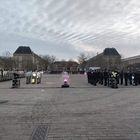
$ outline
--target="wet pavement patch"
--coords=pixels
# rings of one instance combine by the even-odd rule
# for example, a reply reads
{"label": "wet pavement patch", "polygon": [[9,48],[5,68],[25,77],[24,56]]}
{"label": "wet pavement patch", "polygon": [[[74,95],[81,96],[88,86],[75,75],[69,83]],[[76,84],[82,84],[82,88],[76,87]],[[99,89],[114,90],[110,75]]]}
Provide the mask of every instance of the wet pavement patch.
{"label": "wet pavement patch", "polygon": [[46,138],[48,130],[48,126],[46,125],[40,125],[38,126],[34,129],[34,130],[30,139],[31,140],[47,140],[44,138]]}
{"label": "wet pavement patch", "polygon": [[0,104],[3,104],[8,102],[8,100],[0,100]]}

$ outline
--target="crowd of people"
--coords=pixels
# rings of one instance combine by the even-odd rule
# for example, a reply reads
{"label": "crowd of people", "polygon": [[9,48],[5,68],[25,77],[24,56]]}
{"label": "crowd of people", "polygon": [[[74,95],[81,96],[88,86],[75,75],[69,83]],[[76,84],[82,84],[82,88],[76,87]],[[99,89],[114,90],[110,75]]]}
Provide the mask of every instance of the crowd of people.
{"label": "crowd of people", "polygon": [[123,71],[109,70],[105,70],[107,69],[103,70],[99,69],[100,70],[89,70],[87,73],[88,83],[92,84],[96,86],[98,84],[100,84],[106,86],[110,86],[110,81],[113,77],[116,81],[118,86],[119,84],[121,85],[126,85],[124,86],[132,85],[136,86],[140,84],[140,71]]}

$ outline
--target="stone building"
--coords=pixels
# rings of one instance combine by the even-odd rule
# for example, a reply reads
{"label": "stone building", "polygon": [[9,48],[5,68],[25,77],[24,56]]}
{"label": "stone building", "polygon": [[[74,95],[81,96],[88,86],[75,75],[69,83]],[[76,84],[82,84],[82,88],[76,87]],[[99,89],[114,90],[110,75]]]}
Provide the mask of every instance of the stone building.
{"label": "stone building", "polygon": [[104,68],[109,69],[120,68],[121,62],[121,57],[117,50],[114,48],[105,48],[103,52],[94,57],[93,57],[87,61],[86,66],[86,68],[93,67],[101,67],[102,69],[106,69]]}
{"label": "stone building", "polygon": [[43,59],[33,52],[30,48],[31,47],[25,46],[19,46],[15,52],[14,51],[13,58],[14,64],[13,64],[15,69],[22,70],[38,70],[43,69]]}
{"label": "stone building", "polygon": [[50,68],[50,71],[53,73],[60,73],[64,71],[66,71],[70,73],[77,73],[78,72],[78,68],[79,64],[77,62],[73,61],[55,61]]}
{"label": "stone building", "polygon": [[140,69],[140,55],[135,56],[122,59],[122,65],[123,69],[133,69],[131,70],[135,69],[133,70],[138,69]]}

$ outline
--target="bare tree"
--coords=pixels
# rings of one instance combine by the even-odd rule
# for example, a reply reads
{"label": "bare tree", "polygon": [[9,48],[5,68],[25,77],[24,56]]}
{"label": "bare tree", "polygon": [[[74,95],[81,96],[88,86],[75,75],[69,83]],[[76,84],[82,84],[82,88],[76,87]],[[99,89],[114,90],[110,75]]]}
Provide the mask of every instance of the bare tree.
{"label": "bare tree", "polygon": [[52,55],[43,55],[45,56],[41,56],[44,60],[44,62],[43,62],[45,66],[46,71],[47,70],[49,66],[50,68],[52,64],[56,61],[56,57]]}
{"label": "bare tree", "polygon": [[51,56],[49,55],[45,55],[41,57],[49,64],[54,63],[56,61],[56,57],[52,55]]}
{"label": "bare tree", "polygon": [[53,55],[51,55],[50,58],[50,63],[54,63],[56,61],[56,57]]}
{"label": "bare tree", "polygon": [[80,72],[84,72],[86,67],[86,62],[87,64],[88,57],[85,53],[81,53],[78,57],[78,61],[80,65],[79,66],[79,70]]}
{"label": "bare tree", "polygon": [[6,57],[7,58],[12,57],[12,55],[9,51],[5,51],[5,53],[4,51],[2,57]]}
{"label": "bare tree", "polygon": [[2,64],[3,69],[12,70],[13,68],[13,61],[11,53],[9,51],[5,51],[3,54],[2,58],[1,56]]}
{"label": "bare tree", "polygon": [[78,60],[79,64],[82,64],[87,61],[87,57],[85,53],[80,53],[79,57],[78,55]]}

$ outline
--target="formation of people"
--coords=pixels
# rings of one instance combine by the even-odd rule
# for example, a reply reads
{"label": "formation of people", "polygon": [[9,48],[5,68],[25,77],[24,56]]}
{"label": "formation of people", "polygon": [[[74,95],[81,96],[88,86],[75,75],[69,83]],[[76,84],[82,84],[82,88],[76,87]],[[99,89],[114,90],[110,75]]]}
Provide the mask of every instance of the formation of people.
{"label": "formation of people", "polygon": [[[114,88],[118,88],[118,85],[123,85],[127,86],[131,85],[135,86],[140,85],[140,71],[124,71],[110,70],[104,69],[106,70],[97,69],[93,70],[91,68],[88,72],[87,70],[87,75],[88,83],[89,83],[95,86],[98,84],[99,84],[110,87]],[[42,73],[38,71],[33,71],[35,72],[29,71],[25,73],[26,80],[26,84],[37,84],[41,83],[41,81]],[[20,82],[19,77],[20,79],[20,74],[16,72],[13,73],[12,87],[15,88],[20,86]],[[62,86],[60,87],[68,87],[70,86],[69,79],[69,74],[67,72],[63,72],[62,75]]]}
{"label": "formation of people", "polygon": [[89,70],[87,73],[88,83],[92,84],[96,86],[98,84],[100,84],[106,86],[112,86],[113,83],[117,88],[118,86],[119,85],[126,85],[124,86],[132,85],[136,86],[140,84],[140,71],[124,71],[108,70],[104,69],[106,70],[97,69],[99,70]]}

